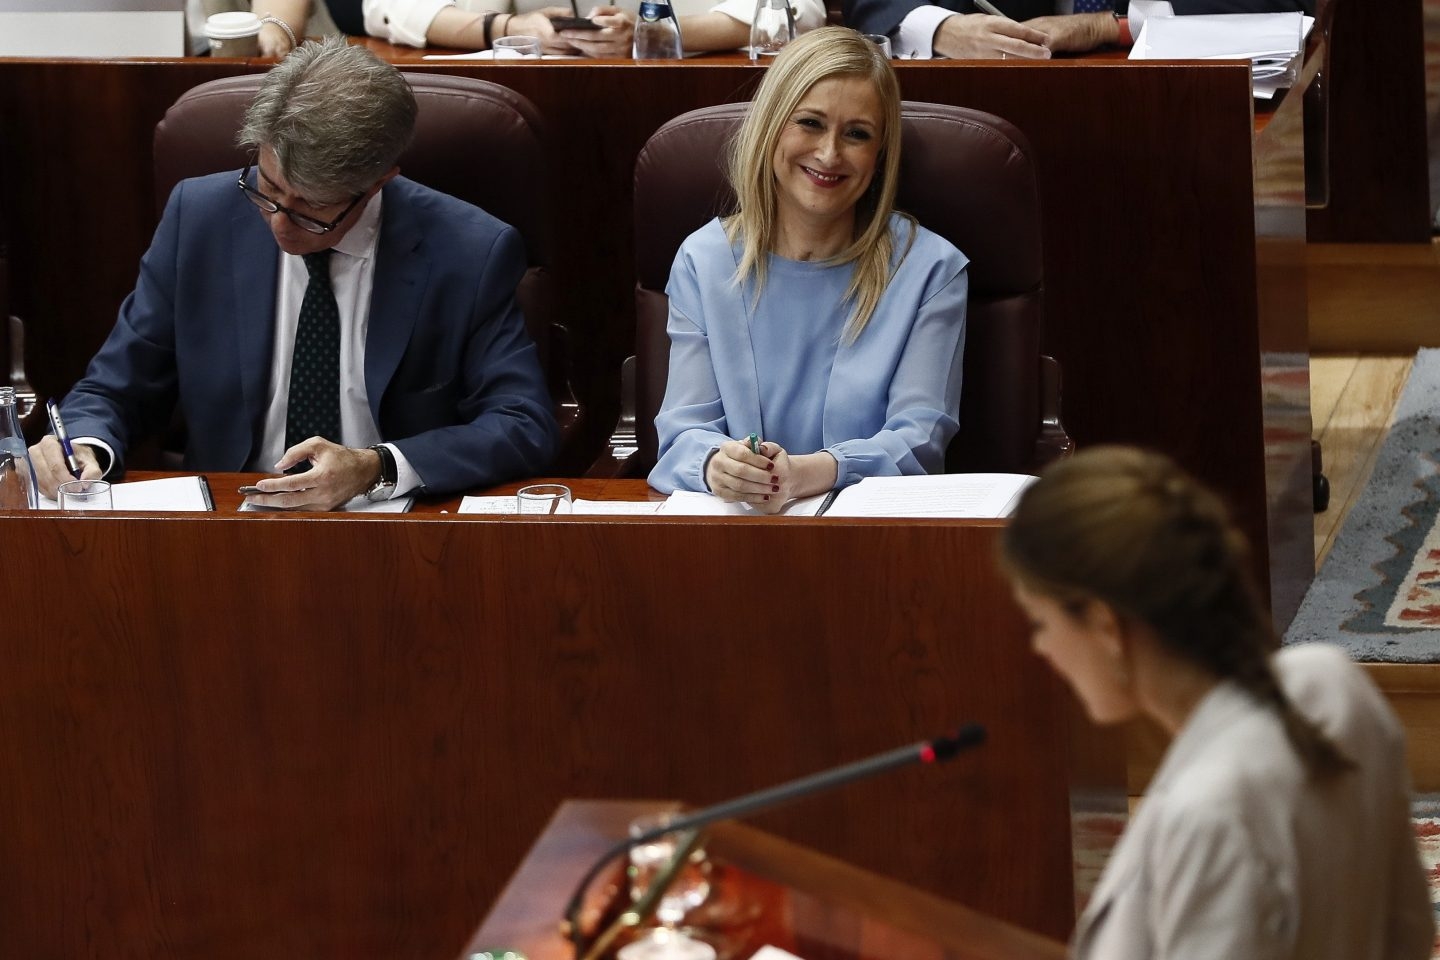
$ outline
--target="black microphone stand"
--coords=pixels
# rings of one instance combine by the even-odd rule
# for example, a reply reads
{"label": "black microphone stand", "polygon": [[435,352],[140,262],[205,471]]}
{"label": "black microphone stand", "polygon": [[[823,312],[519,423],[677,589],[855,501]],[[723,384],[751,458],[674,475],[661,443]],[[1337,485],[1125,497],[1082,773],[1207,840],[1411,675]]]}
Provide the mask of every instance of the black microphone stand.
{"label": "black microphone stand", "polygon": [[[984,742],[986,730],[978,724],[968,724],[951,737],[942,737],[902,747],[856,762],[768,788],[685,815],[613,845],[585,873],[567,904],[561,930],[575,946],[576,960],[593,960],[624,928],[639,924],[654,906],[698,841],[698,829],[719,820],[738,818],[913,763],[943,762]],[[682,834],[675,853],[650,885],[644,897],[601,934],[594,944],[588,944],[578,919],[585,894],[602,868],[634,847],[671,834]]]}

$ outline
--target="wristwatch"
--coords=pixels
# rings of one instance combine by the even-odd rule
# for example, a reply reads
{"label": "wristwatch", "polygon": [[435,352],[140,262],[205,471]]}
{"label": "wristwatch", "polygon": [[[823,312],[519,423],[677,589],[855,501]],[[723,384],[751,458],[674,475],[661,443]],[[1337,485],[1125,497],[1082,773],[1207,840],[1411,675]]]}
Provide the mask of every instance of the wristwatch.
{"label": "wristwatch", "polygon": [[380,475],[376,481],[365,494],[366,498],[371,501],[381,501],[388,500],[394,492],[397,483],[398,471],[397,464],[393,454],[389,447],[383,444],[369,446],[369,449],[375,451],[379,457],[381,466]]}

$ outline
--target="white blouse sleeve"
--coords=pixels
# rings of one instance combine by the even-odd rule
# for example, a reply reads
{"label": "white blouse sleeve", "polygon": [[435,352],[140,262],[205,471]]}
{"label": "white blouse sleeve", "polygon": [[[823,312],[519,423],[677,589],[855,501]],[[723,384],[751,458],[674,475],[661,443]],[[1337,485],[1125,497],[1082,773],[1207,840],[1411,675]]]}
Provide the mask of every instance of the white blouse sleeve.
{"label": "white blouse sleeve", "polygon": [[396,43],[422,48],[427,44],[426,38],[429,27],[441,9],[453,5],[453,0],[363,0],[362,9],[366,31],[369,35]]}

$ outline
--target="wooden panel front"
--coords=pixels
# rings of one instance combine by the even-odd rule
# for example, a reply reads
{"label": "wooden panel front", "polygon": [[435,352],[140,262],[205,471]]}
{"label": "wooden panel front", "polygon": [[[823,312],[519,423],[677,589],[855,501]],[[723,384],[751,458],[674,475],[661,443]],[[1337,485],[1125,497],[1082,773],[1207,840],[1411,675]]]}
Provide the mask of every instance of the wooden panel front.
{"label": "wooden panel front", "polygon": [[936,734],[967,720],[987,725],[990,743],[947,766],[908,770],[758,819],[767,830],[1056,937],[1072,924],[1063,688],[1027,646],[1025,628],[992,564],[998,525],[824,521],[711,521],[447,518],[438,514],[404,519],[12,516],[0,519],[10,570],[4,601],[19,614],[0,641],[0,921],[7,957],[232,958],[307,956],[429,958],[455,955],[559,800],[572,796],[674,796],[701,805]]}

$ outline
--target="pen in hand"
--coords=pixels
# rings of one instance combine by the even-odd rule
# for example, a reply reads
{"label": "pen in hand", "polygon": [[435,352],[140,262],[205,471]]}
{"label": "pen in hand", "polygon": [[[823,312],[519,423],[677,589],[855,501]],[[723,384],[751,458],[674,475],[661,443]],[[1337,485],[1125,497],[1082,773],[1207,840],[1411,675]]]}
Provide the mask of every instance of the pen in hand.
{"label": "pen in hand", "polygon": [[82,475],[82,470],[76,457],[58,408],[53,399],[47,399],[47,410],[55,436],[61,446],[68,470],[75,479],[80,479]]}
{"label": "pen in hand", "polygon": [[994,16],[1001,17],[1008,20],[1013,20],[1010,17],[987,0],[973,0],[975,6],[985,13]]}
{"label": "pen in hand", "polygon": [[760,440],[758,434],[752,431],[746,438],[752,453],[760,454]]}

